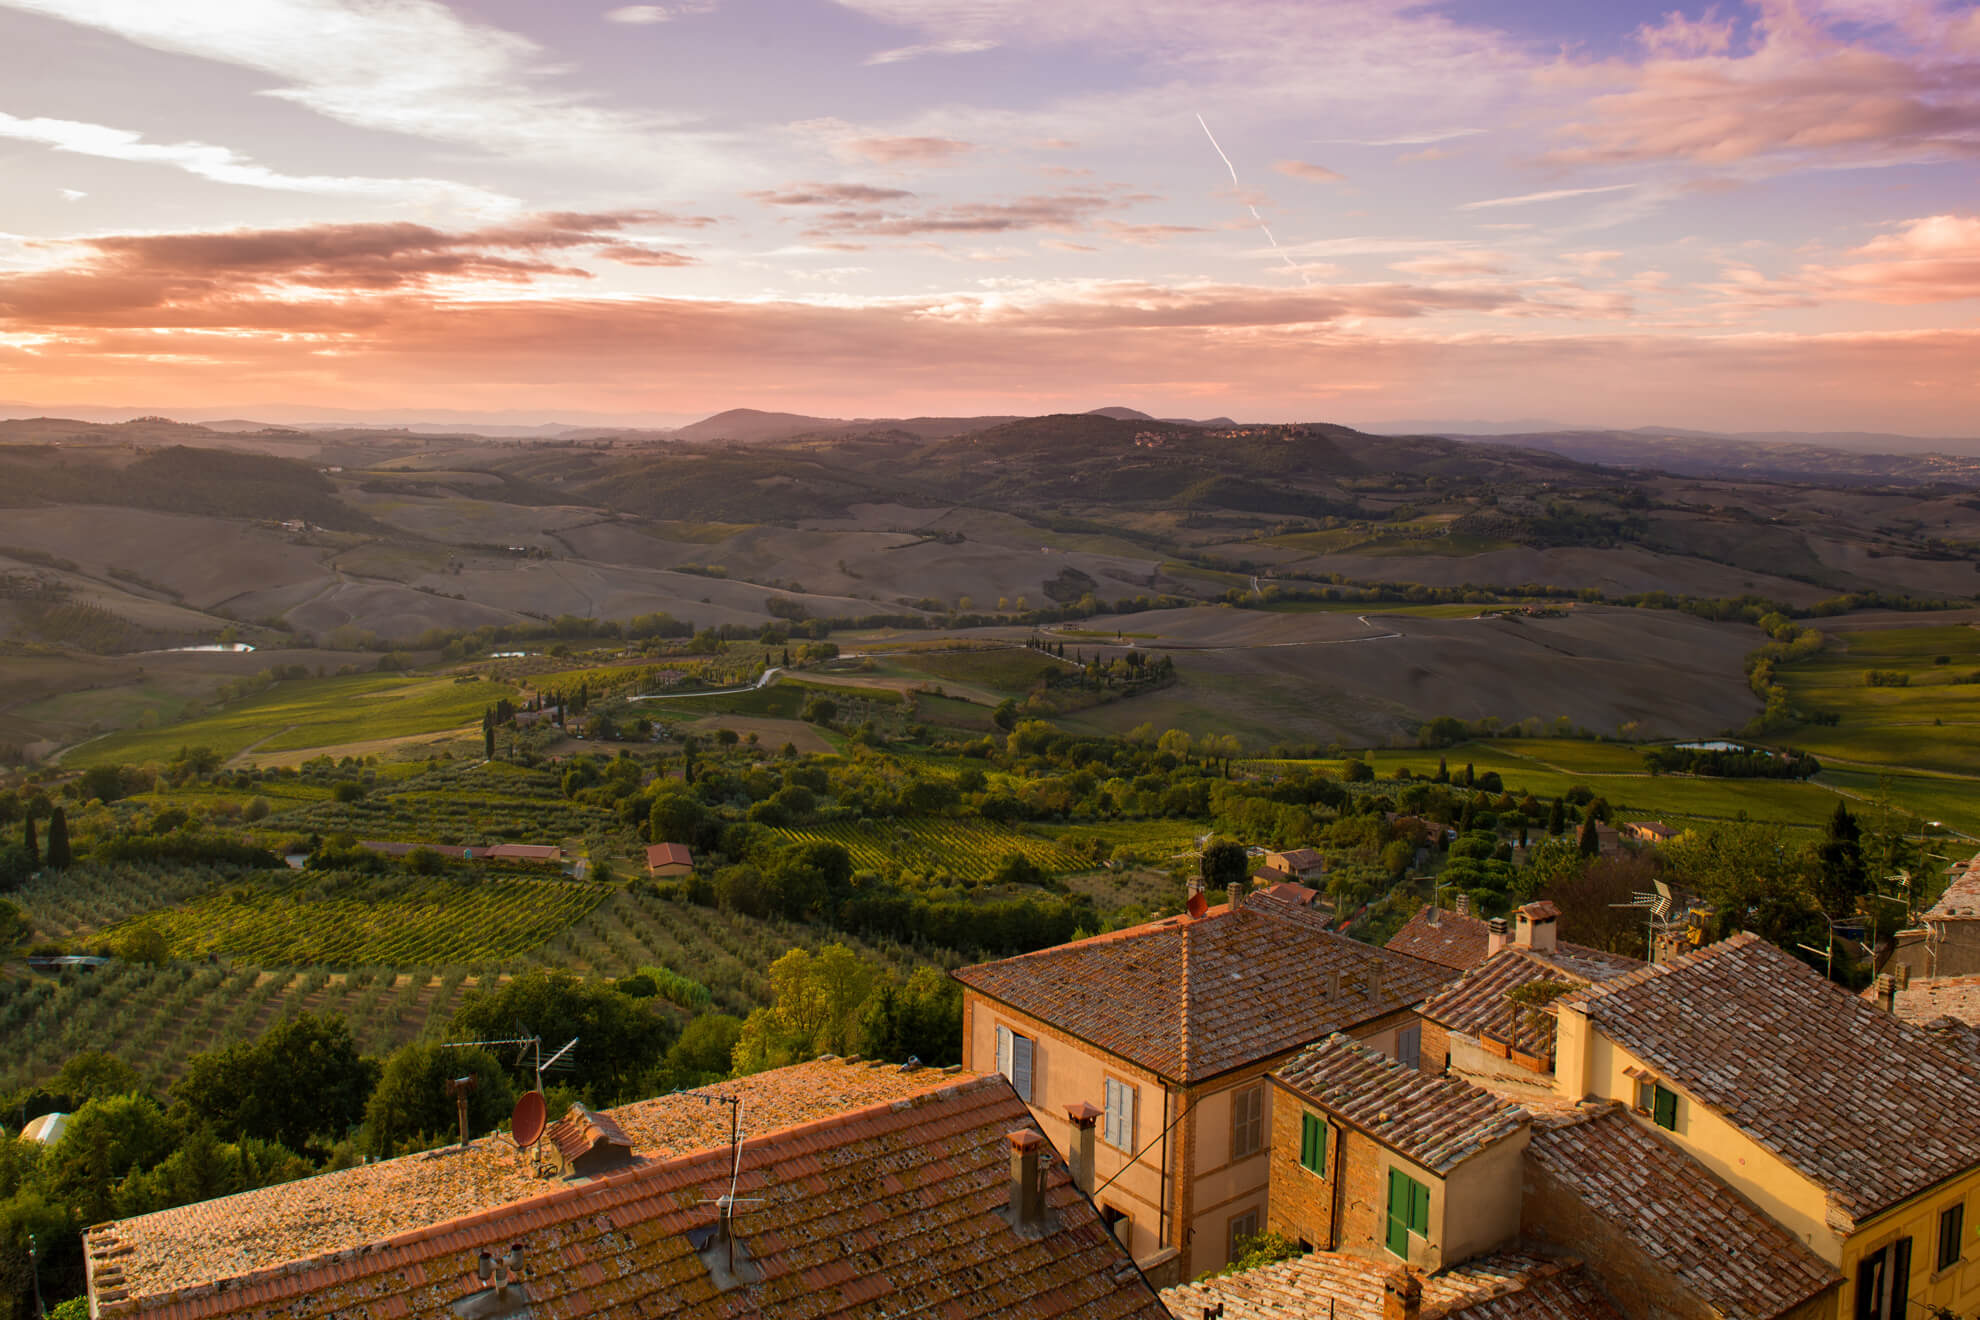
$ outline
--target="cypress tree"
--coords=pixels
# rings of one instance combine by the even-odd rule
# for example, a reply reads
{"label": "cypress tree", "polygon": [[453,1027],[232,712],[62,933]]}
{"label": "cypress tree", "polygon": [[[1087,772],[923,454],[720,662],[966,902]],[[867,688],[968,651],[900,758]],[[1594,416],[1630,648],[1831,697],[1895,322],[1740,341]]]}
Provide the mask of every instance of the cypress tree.
{"label": "cypress tree", "polygon": [[1450,775],[1446,758],[1440,756],[1437,770],[1435,776],[1435,782],[1446,785],[1450,780]]}
{"label": "cypress tree", "polygon": [[41,857],[34,815],[31,812],[24,817],[23,836],[23,847],[28,857],[31,866],[39,866]]}
{"label": "cypress tree", "polygon": [[1548,818],[1548,832],[1550,836],[1559,837],[1564,834],[1566,826],[1565,808],[1563,800],[1556,796],[1551,805]]}
{"label": "cypress tree", "polygon": [[65,807],[57,806],[53,810],[49,819],[46,858],[47,865],[56,869],[65,869],[73,862],[66,819]]}
{"label": "cypress tree", "polygon": [[1578,848],[1583,857],[1595,857],[1600,851],[1600,841],[1595,818],[1591,815],[1584,819],[1578,838]]}

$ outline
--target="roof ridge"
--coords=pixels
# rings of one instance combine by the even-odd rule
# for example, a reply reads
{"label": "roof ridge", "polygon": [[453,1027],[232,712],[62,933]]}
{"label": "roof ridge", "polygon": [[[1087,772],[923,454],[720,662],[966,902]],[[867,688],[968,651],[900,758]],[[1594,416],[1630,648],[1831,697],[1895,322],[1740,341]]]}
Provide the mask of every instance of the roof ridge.
{"label": "roof ridge", "polygon": [[1764,941],[1754,932],[1740,931],[1725,938],[1662,963],[1647,963],[1612,980],[1592,983],[1555,1001],[1558,1006],[1584,1008],[1594,1000],[1608,997],[1639,986],[1659,977],[1674,974],[1720,956]]}
{"label": "roof ridge", "polygon": [[1185,928],[1180,942],[1177,1003],[1179,1020],[1178,1031],[1178,1071],[1181,1077],[1188,1078],[1193,1074],[1193,1057],[1190,1021],[1193,1013],[1191,975],[1191,950],[1194,942],[1190,933],[1196,927],[1194,923]]}

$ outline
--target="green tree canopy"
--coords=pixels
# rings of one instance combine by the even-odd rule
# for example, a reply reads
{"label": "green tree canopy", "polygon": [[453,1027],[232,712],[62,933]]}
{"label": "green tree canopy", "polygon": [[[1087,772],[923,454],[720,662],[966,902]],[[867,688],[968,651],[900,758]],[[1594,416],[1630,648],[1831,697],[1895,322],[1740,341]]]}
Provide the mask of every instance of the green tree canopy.
{"label": "green tree canopy", "polygon": [[468,1097],[469,1131],[477,1136],[496,1128],[510,1117],[518,1089],[502,1060],[483,1048],[449,1048],[435,1041],[404,1046],[387,1057],[378,1083],[363,1112],[365,1146],[376,1154],[388,1155],[410,1148],[443,1144],[455,1138],[458,1124],[456,1102],[446,1091],[446,1082],[458,1077],[474,1076],[477,1084]]}
{"label": "green tree canopy", "polygon": [[677,1033],[672,1021],[618,992],[610,983],[585,981],[563,971],[533,971],[470,995],[450,1023],[454,1039],[501,1039],[535,1034],[542,1038],[546,1055],[574,1037],[579,1041],[574,1057],[579,1089],[594,1103],[605,1105],[637,1098],[640,1079],[661,1060]]}
{"label": "green tree canopy", "polygon": [[305,1014],[277,1024],[255,1041],[192,1056],[185,1074],[173,1089],[173,1098],[197,1119],[210,1122],[224,1139],[250,1137],[279,1143],[292,1150],[331,1146],[361,1120],[367,1099],[377,1079],[376,1062],[361,1058],[342,1016]]}

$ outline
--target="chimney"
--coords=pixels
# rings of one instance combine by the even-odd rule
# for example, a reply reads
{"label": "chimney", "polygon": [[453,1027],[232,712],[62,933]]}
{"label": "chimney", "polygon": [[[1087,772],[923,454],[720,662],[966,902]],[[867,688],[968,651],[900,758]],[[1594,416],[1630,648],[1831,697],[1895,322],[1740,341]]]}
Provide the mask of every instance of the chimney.
{"label": "chimney", "polygon": [[1036,1229],[1042,1225],[1044,1217],[1043,1174],[1043,1155],[1044,1139],[1031,1129],[1019,1129],[1006,1135],[1011,1149],[1010,1223],[1017,1230]]}
{"label": "chimney", "polygon": [[1543,953],[1553,953],[1557,946],[1557,910],[1552,903],[1541,902],[1524,905],[1516,913],[1515,942],[1522,947]]}
{"label": "chimney", "polygon": [[1384,1282],[1382,1320],[1420,1320],[1422,1301],[1420,1282],[1412,1270],[1401,1268],[1389,1275]]}
{"label": "chimney", "polygon": [[1470,917],[1470,901],[1468,893],[1461,891],[1454,897],[1454,910],[1461,917]]}
{"label": "chimney", "polygon": [[1329,972],[1327,976],[1327,987],[1326,992],[1327,996],[1331,1001],[1340,998],[1342,990],[1342,973],[1337,969]]}
{"label": "chimney", "polygon": [[1247,886],[1244,882],[1234,882],[1227,884],[1227,898],[1230,910],[1233,914],[1242,908]]}
{"label": "chimney", "polygon": [[1488,957],[1501,951],[1507,945],[1507,924],[1504,918],[1495,918],[1489,920],[1488,947]]}
{"label": "chimney", "polygon": [[1065,1106],[1072,1129],[1069,1150],[1069,1161],[1074,1182],[1080,1191],[1092,1195],[1096,1180],[1095,1159],[1095,1128],[1102,1111],[1089,1102],[1083,1101]]}
{"label": "chimney", "polygon": [[1908,987],[1912,971],[1909,964],[1898,962],[1891,965],[1897,989],[1902,990]]}
{"label": "chimney", "polygon": [[1432,883],[1432,894],[1427,906],[1427,924],[1432,927],[1440,926],[1440,912],[1438,896],[1438,889],[1433,878]]}
{"label": "chimney", "polygon": [[1368,999],[1372,1002],[1378,1000],[1381,996],[1384,967],[1379,961],[1371,960],[1367,965],[1365,975],[1365,988]]}
{"label": "chimney", "polygon": [[1895,1015],[1895,1003],[1898,987],[1896,977],[1890,974],[1883,974],[1876,977],[1874,983],[1876,1000],[1886,1013]]}
{"label": "chimney", "polygon": [[1199,877],[1190,877],[1187,882],[1187,896],[1193,896],[1202,894],[1204,890],[1203,880]]}

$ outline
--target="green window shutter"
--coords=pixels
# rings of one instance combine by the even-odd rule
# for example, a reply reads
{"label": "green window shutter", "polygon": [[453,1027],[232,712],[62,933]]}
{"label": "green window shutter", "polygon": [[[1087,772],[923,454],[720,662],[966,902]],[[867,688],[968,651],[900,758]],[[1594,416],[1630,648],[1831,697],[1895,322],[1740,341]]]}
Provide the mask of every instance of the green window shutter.
{"label": "green window shutter", "polygon": [[1385,1244],[1390,1253],[1407,1260],[1408,1252],[1408,1223],[1411,1198],[1409,1188],[1411,1181],[1398,1170],[1391,1169],[1389,1173]]}
{"label": "green window shutter", "polygon": [[1654,1122],[1665,1129],[1675,1131],[1678,1097],[1676,1093],[1660,1085],[1655,1088],[1654,1111]]}
{"label": "green window shutter", "polygon": [[1429,1192],[1426,1187],[1408,1179],[1410,1188],[1411,1198],[1409,1228],[1420,1236],[1428,1237],[1429,1223]]}
{"label": "green window shutter", "polygon": [[1309,1171],[1324,1176],[1326,1170],[1328,1127],[1324,1120],[1312,1114],[1302,1114],[1302,1126],[1300,1164]]}

